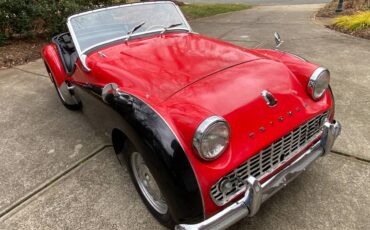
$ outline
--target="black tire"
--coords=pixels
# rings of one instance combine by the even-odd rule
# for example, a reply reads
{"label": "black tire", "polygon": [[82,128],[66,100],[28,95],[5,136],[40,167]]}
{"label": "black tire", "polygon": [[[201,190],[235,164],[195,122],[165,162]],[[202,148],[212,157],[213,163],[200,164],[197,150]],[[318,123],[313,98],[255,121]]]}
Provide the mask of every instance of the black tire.
{"label": "black tire", "polygon": [[[147,195],[145,195],[142,189],[139,184],[140,183],[135,175],[135,170],[133,164],[132,165],[134,154],[138,153],[135,147],[131,143],[127,143],[125,147],[117,154],[117,156],[119,160],[122,165],[125,164],[128,168],[129,173],[132,180],[136,189],[140,196],[143,202],[150,212],[157,220],[159,223],[166,227],[173,230],[176,224],[171,215],[170,211],[170,207],[168,207],[166,212],[164,213],[159,212],[156,208],[155,209],[149,200],[148,201]],[[160,191],[162,189],[158,186]],[[150,165],[146,165],[149,167],[150,169]],[[156,179],[153,176],[154,180]]]}
{"label": "black tire", "polygon": [[[75,95],[70,91],[67,92],[71,98],[73,98],[74,103],[68,103],[63,97],[56,83],[55,77],[54,76],[48,68],[47,69],[50,79],[52,82],[56,90],[57,94],[59,98],[62,103],[67,109],[75,111],[75,110],[79,110],[82,108],[82,104],[78,97]],[[64,83],[68,85],[68,83],[66,82]]]}

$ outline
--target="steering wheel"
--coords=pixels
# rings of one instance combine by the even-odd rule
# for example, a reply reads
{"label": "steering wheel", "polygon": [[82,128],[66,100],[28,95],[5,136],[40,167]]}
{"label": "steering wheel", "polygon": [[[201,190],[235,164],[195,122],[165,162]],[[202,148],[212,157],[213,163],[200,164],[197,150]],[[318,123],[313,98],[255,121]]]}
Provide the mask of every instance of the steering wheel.
{"label": "steering wheel", "polygon": [[164,26],[160,25],[153,25],[149,27],[144,31],[149,31],[155,29],[153,28],[158,28],[163,30],[164,28]]}

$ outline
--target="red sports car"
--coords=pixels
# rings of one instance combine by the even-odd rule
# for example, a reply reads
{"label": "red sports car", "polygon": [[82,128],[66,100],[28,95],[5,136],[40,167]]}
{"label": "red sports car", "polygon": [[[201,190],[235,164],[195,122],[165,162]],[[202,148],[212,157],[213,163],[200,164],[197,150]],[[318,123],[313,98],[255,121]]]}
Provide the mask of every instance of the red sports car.
{"label": "red sports car", "polygon": [[[341,129],[340,123],[334,120],[334,98],[329,84],[330,74],[328,70],[292,54],[275,50],[247,49],[194,33],[178,7],[170,2],[152,2],[117,6],[91,11],[71,16],[68,21],[69,32],[54,37],[51,44],[44,47],[42,53],[49,75],[63,104],[69,109],[83,111],[101,133],[109,135],[119,160],[126,163],[135,186],[149,210],[164,226],[179,229],[224,229],[243,218],[255,215],[262,203],[292,180],[318,158],[329,152]],[[276,34],[276,42],[281,42]]]}

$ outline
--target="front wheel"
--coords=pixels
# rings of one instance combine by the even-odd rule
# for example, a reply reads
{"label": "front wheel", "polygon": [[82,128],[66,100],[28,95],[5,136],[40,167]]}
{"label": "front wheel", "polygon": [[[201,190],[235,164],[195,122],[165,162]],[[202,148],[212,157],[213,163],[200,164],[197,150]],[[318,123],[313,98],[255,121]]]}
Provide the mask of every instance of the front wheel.
{"label": "front wheel", "polygon": [[170,228],[174,228],[175,224],[170,214],[168,205],[165,199],[157,182],[143,158],[141,153],[140,153],[135,149],[132,146],[127,149],[126,155],[127,157],[126,161],[129,167],[130,174],[134,184],[142,199],[145,204],[154,217],[164,226]]}

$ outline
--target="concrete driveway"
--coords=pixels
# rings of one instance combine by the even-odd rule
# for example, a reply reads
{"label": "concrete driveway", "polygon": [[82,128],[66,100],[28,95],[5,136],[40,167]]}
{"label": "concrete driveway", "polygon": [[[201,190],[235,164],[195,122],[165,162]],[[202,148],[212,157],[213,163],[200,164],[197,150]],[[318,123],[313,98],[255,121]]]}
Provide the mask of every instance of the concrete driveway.
{"label": "concrete driveway", "polygon": [[[0,229],[162,229],[145,208],[131,183],[127,170],[120,166],[108,141],[94,132],[82,113],[67,111],[59,102],[40,60],[26,65],[0,71],[0,174]],[[273,48],[273,32],[279,31],[285,43],[280,49],[298,54],[314,62],[321,63],[332,71],[332,86],[336,92],[337,118],[343,125],[343,132],[334,149],[333,153],[321,159],[310,169],[263,205],[257,216],[244,220],[231,228],[236,229],[369,229],[370,222],[370,125],[368,121],[370,112],[370,41],[352,37],[329,30],[315,22],[312,15],[321,5],[296,5],[292,6],[261,6],[250,10],[211,17],[190,22],[195,31],[247,47]]]}

